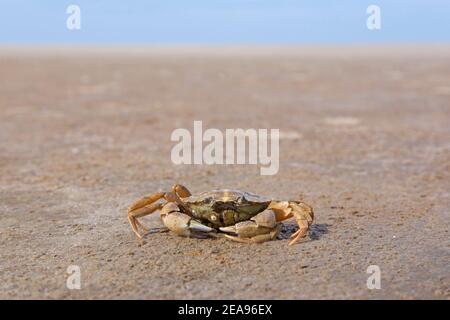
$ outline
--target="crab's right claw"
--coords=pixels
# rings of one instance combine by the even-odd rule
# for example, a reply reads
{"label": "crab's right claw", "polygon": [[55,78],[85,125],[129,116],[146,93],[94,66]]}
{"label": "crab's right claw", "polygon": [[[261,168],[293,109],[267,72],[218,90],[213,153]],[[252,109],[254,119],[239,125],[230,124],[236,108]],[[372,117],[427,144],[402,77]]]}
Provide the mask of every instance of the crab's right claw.
{"label": "crab's right claw", "polygon": [[208,237],[208,234],[216,230],[205,225],[185,214],[179,211],[178,205],[174,203],[167,203],[161,210],[161,217],[163,222],[167,228],[178,235],[192,237],[203,238]]}

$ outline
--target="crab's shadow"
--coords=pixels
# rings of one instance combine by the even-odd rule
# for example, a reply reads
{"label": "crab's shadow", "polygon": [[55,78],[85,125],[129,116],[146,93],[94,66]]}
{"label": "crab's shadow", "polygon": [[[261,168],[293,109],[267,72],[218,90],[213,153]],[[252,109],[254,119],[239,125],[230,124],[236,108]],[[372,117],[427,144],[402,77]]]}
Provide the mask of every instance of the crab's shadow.
{"label": "crab's shadow", "polygon": [[[322,236],[323,235],[328,233],[328,229],[330,225],[331,224],[314,224],[309,228],[308,233],[308,237],[312,240],[319,240]],[[298,230],[298,226],[297,226],[293,224],[284,224],[278,236],[278,239],[284,240],[290,238],[292,234]]]}

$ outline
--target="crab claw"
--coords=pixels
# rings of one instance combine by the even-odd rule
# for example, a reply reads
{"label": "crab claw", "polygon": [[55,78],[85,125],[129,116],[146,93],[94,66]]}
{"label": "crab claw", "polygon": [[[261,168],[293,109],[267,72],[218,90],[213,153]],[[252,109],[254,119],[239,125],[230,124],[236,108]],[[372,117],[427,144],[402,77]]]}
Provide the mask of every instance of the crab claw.
{"label": "crab claw", "polygon": [[281,228],[280,223],[271,228],[258,226],[253,220],[246,221],[240,222],[233,226],[225,227],[220,228],[220,230],[226,233],[230,233],[223,235],[227,238],[238,242],[249,243],[258,243],[267,241],[275,239],[279,233]]}
{"label": "crab claw", "polygon": [[203,238],[209,236],[207,234],[216,230],[205,225],[185,214],[180,212],[177,204],[173,203],[169,203],[163,207],[161,211],[161,217],[163,222],[168,229],[179,235],[183,236],[194,237],[198,237]]}
{"label": "crab claw", "polygon": [[220,227],[219,230],[224,232],[226,233],[230,233],[237,234],[237,229],[236,225],[231,225],[233,226],[224,227]]}
{"label": "crab claw", "polygon": [[267,233],[267,230],[272,229],[277,226],[276,216],[272,210],[266,210],[249,219],[251,220],[239,222],[234,225],[226,227],[218,228],[224,232],[237,234],[244,237],[249,237],[264,233]]}
{"label": "crab claw", "polygon": [[230,233],[237,234],[238,236],[247,238],[248,237],[252,237],[261,234],[268,233],[268,228],[262,227],[257,224],[253,221],[245,221],[237,223],[233,226],[225,227],[220,228],[220,230],[226,233]]}

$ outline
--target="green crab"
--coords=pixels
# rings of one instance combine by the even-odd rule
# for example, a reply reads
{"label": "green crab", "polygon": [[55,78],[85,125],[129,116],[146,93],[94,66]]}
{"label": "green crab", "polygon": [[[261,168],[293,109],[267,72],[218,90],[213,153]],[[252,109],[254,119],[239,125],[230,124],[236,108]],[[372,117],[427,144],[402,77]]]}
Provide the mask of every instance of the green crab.
{"label": "green crab", "polygon": [[236,190],[214,190],[193,196],[185,186],[175,184],[170,192],[158,192],[145,197],[132,204],[128,210],[128,220],[137,237],[141,238],[138,228],[148,231],[137,219],[159,210],[161,218],[165,226],[171,231],[182,236],[205,238],[216,232],[222,232],[226,238],[236,241],[248,243],[262,242],[275,239],[279,233],[281,228],[280,222],[293,217],[300,228],[291,237],[290,245],[294,244],[301,238],[305,236],[309,226],[313,223],[314,217],[313,209],[305,203],[300,201],[276,201],[247,192]]}

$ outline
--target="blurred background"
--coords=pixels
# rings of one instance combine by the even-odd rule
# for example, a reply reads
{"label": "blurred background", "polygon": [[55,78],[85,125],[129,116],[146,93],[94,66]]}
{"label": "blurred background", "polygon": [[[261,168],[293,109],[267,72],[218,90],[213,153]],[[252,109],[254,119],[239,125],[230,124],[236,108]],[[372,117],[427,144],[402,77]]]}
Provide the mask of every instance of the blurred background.
{"label": "blurred background", "polygon": [[[2,0],[0,15],[0,42],[13,44],[17,43],[24,44],[161,44],[287,44],[386,43],[448,42],[450,38],[450,3],[445,0],[380,0],[376,1],[356,0],[330,1],[326,0],[222,0],[212,1],[202,0],[184,1],[180,0],[162,1],[148,1],[134,0],[125,2],[118,0],[39,1],[19,0]],[[80,30],[74,32],[64,28],[68,16],[64,14],[68,5],[77,5],[81,8],[82,21]],[[366,9],[371,5],[380,6],[382,13],[382,28],[376,32],[368,30],[366,26]]]}
{"label": "blurred background", "polygon": [[[450,0],[343,0],[337,1],[245,0],[135,1],[103,0],[53,1],[0,0],[0,298],[77,299],[83,298],[226,299],[450,299],[450,278],[448,240],[450,201]],[[152,233],[138,241],[127,221],[127,207],[137,199],[156,191],[168,191],[174,183],[182,183],[194,193],[220,188],[240,189],[282,200],[302,200],[314,207],[316,219],[307,236],[294,246],[286,246],[298,225],[287,220],[277,240],[250,246],[221,239],[194,239],[178,237],[171,233]],[[262,177],[259,165],[175,165],[170,157],[174,142],[169,140],[174,129],[184,128],[192,132],[195,119],[203,121],[203,129],[280,129],[279,173]],[[367,287],[368,266],[377,265],[381,271],[381,290]],[[65,285],[70,265],[81,271],[81,288],[73,291]],[[140,219],[150,229],[162,226],[158,213]],[[379,8],[378,24],[373,21],[373,8]]]}

